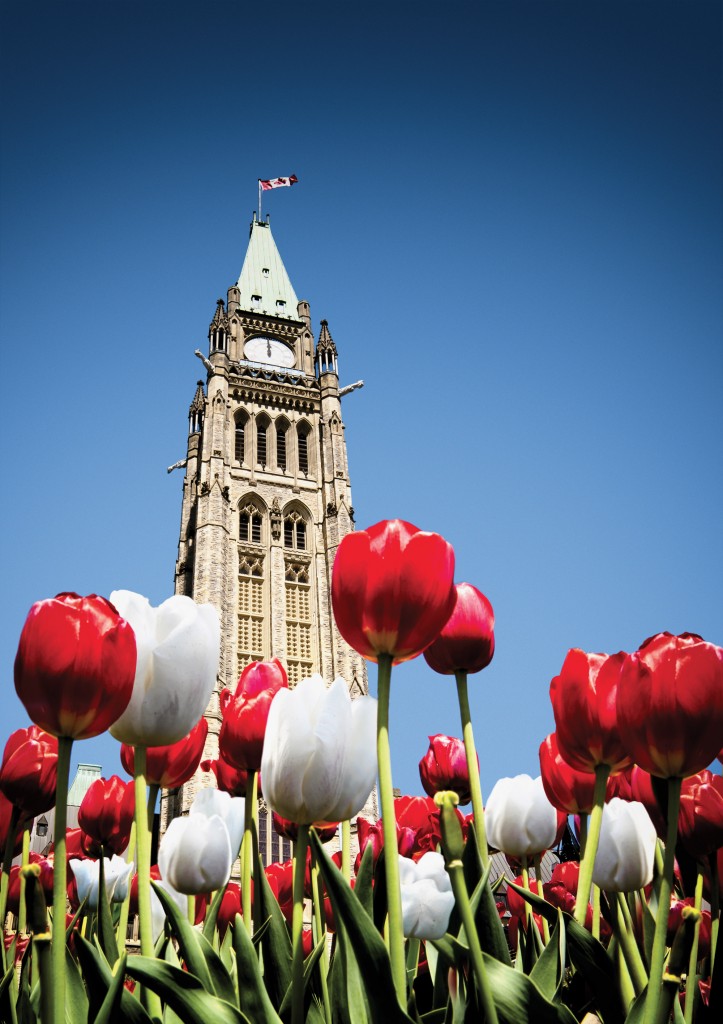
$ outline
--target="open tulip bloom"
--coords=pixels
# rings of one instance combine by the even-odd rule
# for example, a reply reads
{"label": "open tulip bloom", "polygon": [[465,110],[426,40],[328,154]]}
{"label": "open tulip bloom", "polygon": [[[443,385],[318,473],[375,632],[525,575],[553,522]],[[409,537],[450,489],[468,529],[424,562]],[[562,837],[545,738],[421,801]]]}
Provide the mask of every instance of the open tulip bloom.
{"label": "open tulip bloom", "polygon": [[446,870],[442,854],[435,852],[427,852],[416,862],[407,858],[399,856],[399,865],[404,931],[405,936],[423,939],[439,939],[445,934],[454,902],[451,882]]}
{"label": "open tulip bloom", "polygon": [[[114,854],[111,858],[104,858],[104,884],[109,903],[121,903],[127,898],[130,878],[133,872],[134,863]],[[98,908],[100,870],[100,860],[85,859],[81,860],[71,859],[69,864],[75,878],[79,901],[88,900],[88,906],[92,911]]]}

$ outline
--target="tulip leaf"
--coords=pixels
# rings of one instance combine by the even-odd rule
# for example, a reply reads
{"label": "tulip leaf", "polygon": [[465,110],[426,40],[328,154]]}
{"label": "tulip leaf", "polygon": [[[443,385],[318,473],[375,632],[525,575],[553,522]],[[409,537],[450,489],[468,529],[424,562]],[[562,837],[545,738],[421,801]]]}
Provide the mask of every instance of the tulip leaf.
{"label": "tulip leaf", "polygon": [[205,959],[211,979],[214,993],[221,998],[233,1004],[236,1004],[236,993],[233,980],[220,957],[206,937],[202,934],[195,933]]}
{"label": "tulip leaf", "polygon": [[495,958],[485,953],[483,956],[490,988],[500,1024],[561,1024],[577,1024],[575,1017],[567,1007],[560,1003],[554,1003],[547,1000],[532,980],[514,969],[501,963]]}
{"label": "tulip leaf", "polygon": [[647,985],[644,990],[640,993],[631,1006],[625,1020],[625,1024],[643,1024],[645,1013],[645,1005],[647,993]]}
{"label": "tulip leaf", "polygon": [[383,1020],[387,1024],[407,1024],[412,1020],[399,1005],[392,976],[388,952],[382,938],[367,914],[360,905],[349,885],[329,858],[317,836],[312,833],[311,840],[332,904],[336,921],[341,920],[348,933],[365,987],[373,1020]]}
{"label": "tulip leaf", "polygon": [[550,924],[556,924],[558,909],[550,904],[536,893],[522,887],[510,880],[507,880],[508,887],[512,889],[524,899],[528,903],[532,906],[534,912],[546,918]]}
{"label": "tulip leaf", "polygon": [[257,952],[240,915],[237,914],[233,928],[233,945],[236,956],[236,968],[240,1009],[254,1021],[280,1024],[280,1018],[276,1012],[267,991],[261,974]]}
{"label": "tulip leaf", "polygon": [[66,966],[65,970],[66,984],[65,996],[66,1000],[66,1017],[70,1022],[82,1021],[88,1019],[89,1002],[88,997],[78,965],[67,946],[65,946],[65,958]]}
{"label": "tulip leaf", "polygon": [[102,855],[98,860],[99,884],[98,893],[97,926],[100,945],[104,955],[112,967],[118,958],[118,948],[105,881],[105,859]]}
{"label": "tulip leaf", "polygon": [[335,1024],[366,1024],[370,1020],[366,996],[359,969],[345,926],[342,921],[337,921],[336,948],[328,978],[332,1017]]}
{"label": "tulip leaf", "polygon": [[186,1024],[251,1024],[249,1018],[231,1004],[209,993],[193,974],[161,961],[139,955],[130,958],[127,965],[127,973],[139,982],[158,994]]}
{"label": "tulip leaf", "polygon": [[373,883],[374,874],[373,851],[371,843],[368,843],[364,850],[356,877],[354,890],[356,897],[369,916],[373,919],[374,894]]}
{"label": "tulip leaf", "polygon": [[[87,1020],[94,1020],[102,1006],[113,977],[112,971],[107,961],[99,949],[78,933],[75,937],[75,943],[89,1000]],[[150,1018],[140,1002],[136,999],[123,987],[121,994],[120,1012],[117,1019],[130,1024],[150,1024]]]}
{"label": "tulip leaf", "polygon": [[[310,983],[327,939],[323,936],[304,962],[304,1000],[305,1006],[304,1017],[305,1021],[311,1020],[310,1012],[312,999],[312,989]],[[281,1017],[287,1015],[292,1005],[292,985],[289,986],[279,1009]]]}
{"label": "tulip leaf", "polygon": [[209,942],[212,942],[216,926],[219,909],[228,885],[228,882],[219,889],[218,889],[210,906],[207,911],[202,929],[202,934],[207,938]]}
{"label": "tulip leaf", "polygon": [[208,993],[214,994],[215,990],[206,958],[200,944],[200,934],[196,932],[174,901],[163,888],[152,881],[151,884],[162,906],[171,927],[173,933],[178,942],[181,955],[189,971],[196,976]]}
{"label": "tulip leaf", "polygon": [[[122,994],[124,988],[125,964],[128,956],[124,953],[122,957],[116,962],[116,968],[100,1009],[94,1020],[93,1024],[111,1024],[118,1019]],[[71,1010],[71,1021],[79,1021],[86,1018],[75,1015],[76,1010]]]}
{"label": "tulip leaf", "polygon": [[582,974],[595,996],[598,1009],[606,1024],[620,1024],[624,1018],[614,966],[602,944],[568,914],[562,913],[566,926],[567,944],[571,964]]}
{"label": "tulip leaf", "polygon": [[255,919],[269,923],[263,934],[261,941],[264,968],[263,975],[266,988],[273,1005],[278,1008],[291,982],[292,972],[292,956],[291,941],[285,919],[268,881],[258,850],[259,845],[255,844],[256,864],[254,892],[254,899],[258,901]]}
{"label": "tulip leaf", "polygon": [[545,997],[554,1002],[559,993],[564,975],[566,956],[566,935],[562,913],[558,910],[558,920],[548,943],[530,972],[530,976]]}

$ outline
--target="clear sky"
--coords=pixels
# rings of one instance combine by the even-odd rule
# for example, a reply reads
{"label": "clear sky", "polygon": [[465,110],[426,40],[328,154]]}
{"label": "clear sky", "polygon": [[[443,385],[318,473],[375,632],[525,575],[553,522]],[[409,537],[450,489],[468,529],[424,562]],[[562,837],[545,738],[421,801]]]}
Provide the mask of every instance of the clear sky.
{"label": "clear sky", "polygon": [[[265,196],[275,238],[297,294],[310,301],[314,324],[326,317],[339,351],[341,383],[366,380],[343,404],[358,527],[396,516],[441,533],[456,547],[458,577],[488,594],[497,615],[497,653],[490,668],[470,682],[484,793],[503,775],[538,771],[537,746],[553,726],[547,688],[570,646],[599,651],[633,650],[651,632],[692,630],[723,644],[721,441],[723,437],[721,7],[706,2],[303,3],[76,3],[2,5],[1,317],[3,386],[2,617],[3,736],[28,721],[12,687],[12,663],[22,623],[32,601],[64,591],[138,590],[157,604],[172,592],[183,476],[165,468],[185,455],[188,411],[216,301],[240,274],[259,177],[297,174],[298,185]],[[460,733],[454,686],[419,660],[394,670],[392,708],[395,785],[421,793],[416,765],[432,732]],[[121,772],[114,740],[78,742],[75,758]]]}

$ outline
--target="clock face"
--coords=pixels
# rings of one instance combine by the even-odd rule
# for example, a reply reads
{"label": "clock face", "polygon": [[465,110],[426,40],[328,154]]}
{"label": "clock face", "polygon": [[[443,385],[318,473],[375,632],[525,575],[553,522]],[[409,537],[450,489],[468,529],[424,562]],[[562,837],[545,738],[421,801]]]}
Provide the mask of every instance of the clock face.
{"label": "clock face", "polygon": [[275,338],[264,336],[255,336],[246,341],[244,348],[244,356],[251,361],[270,364],[283,367],[293,367],[295,362],[295,354],[292,348],[285,343]]}

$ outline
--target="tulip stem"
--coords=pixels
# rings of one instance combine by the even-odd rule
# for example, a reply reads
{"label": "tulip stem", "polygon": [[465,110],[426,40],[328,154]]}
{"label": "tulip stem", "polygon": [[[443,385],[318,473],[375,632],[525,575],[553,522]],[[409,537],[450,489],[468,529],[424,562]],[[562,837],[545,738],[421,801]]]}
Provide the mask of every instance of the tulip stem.
{"label": "tulip stem", "polygon": [[635,940],[631,914],[627,901],[622,893],[616,893],[613,908],[616,932],[620,946],[625,958],[632,981],[636,997],[643,991],[648,982],[648,978],[639,948]]}
{"label": "tulip stem", "polygon": [[477,844],[485,872],[489,865],[489,857],[484,816],[484,810],[477,755],[476,751],[468,696],[467,673],[462,670],[455,674],[469,779],[472,806]]}
{"label": "tulip stem", "polygon": [[347,883],[350,883],[351,877],[351,823],[348,818],[341,823],[342,861],[342,874]]}
{"label": "tulip stem", "polygon": [[392,656],[388,654],[379,654],[378,659],[377,755],[378,759],[379,785],[385,853],[384,859],[389,923],[388,939],[392,976],[399,1004],[404,1009],[406,1005],[407,992],[406,979],[406,965],[398,855],[397,832],[392,779],[391,754],[389,735],[389,711]]}
{"label": "tulip stem", "polygon": [[304,1024],[304,976],[303,931],[304,885],[309,825],[299,824],[297,837],[294,847],[292,938],[292,1013],[291,1024]]}
{"label": "tulip stem", "polygon": [[[127,929],[129,913],[131,885],[129,880],[126,896],[121,906],[119,919],[116,931],[116,939],[119,951],[121,954],[125,951],[127,942]],[[135,860],[137,863],[137,856],[135,852],[136,836],[136,825],[134,820],[131,827],[129,842],[125,856],[125,860],[127,864]]]}
{"label": "tulip stem", "polygon": [[667,780],[668,786],[667,829],[663,870],[660,887],[650,967],[650,979],[645,1005],[644,1024],[658,1024],[659,1010],[662,1004],[661,998],[669,912],[675,861],[675,854],[681,786],[681,777],[672,777]]}
{"label": "tulip stem", "polygon": [[[13,805],[11,812],[3,857],[2,874],[0,881],[0,924],[4,925],[7,909],[7,904],[9,885],[9,876],[12,864],[19,817],[19,810]],[[0,954],[4,976],[6,964],[6,950],[3,942],[0,948]]]}
{"label": "tulip stem", "polygon": [[258,773],[250,770],[248,778],[245,795],[245,807],[244,830],[242,841],[241,861],[242,883],[242,911],[244,924],[249,935],[253,933],[253,912],[251,894],[252,860],[253,856],[252,833],[252,824],[255,820],[255,812],[257,804],[257,789]]}
{"label": "tulip stem", "polygon": [[320,869],[312,850],[312,859],[311,872],[314,921],[316,933],[314,940],[316,945],[323,936],[324,946],[320,974],[325,1024],[332,1024],[331,1008],[328,987],[328,972],[329,968],[328,949],[326,941],[326,935],[324,902],[320,885]]}
{"label": "tulip stem", "polygon": [[[534,865],[536,884],[536,892],[542,898],[544,898],[544,894],[542,881],[541,854],[536,853],[533,860]],[[543,916],[542,920],[543,936],[544,944],[548,946],[550,939],[550,933],[547,918]]]}
{"label": "tulip stem", "polygon": [[709,857],[709,861],[711,878],[710,896],[711,910],[711,939],[710,972],[711,978],[713,974],[720,921],[720,879],[718,869],[717,855],[714,851]]}
{"label": "tulip stem", "polygon": [[[692,1024],[696,998],[698,994],[698,977],[696,971],[698,959],[699,938],[702,915],[695,922],[693,939],[690,952],[686,985],[686,996],[684,1017],[686,1024]],[[700,862],[698,862],[695,892],[694,897],[694,906],[697,911],[701,911],[702,905],[704,877]]]}
{"label": "tulip stem", "polygon": [[52,1003],[53,1024],[65,1024],[65,993],[66,971],[65,954],[66,894],[67,872],[66,847],[67,803],[70,762],[73,743],[73,738],[61,736],[58,740],[57,780],[54,831],[53,908],[51,949]]}
{"label": "tulip stem", "polygon": [[593,805],[589,820],[584,852],[581,859],[578,887],[575,910],[575,920],[584,927],[591,892],[593,869],[599,841],[607,784],[610,773],[610,765],[600,764],[595,767],[595,781]]}
{"label": "tulip stem", "polygon": [[595,939],[600,940],[600,887],[593,883],[591,895],[592,897],[592,934]]}
{"label": "tulip stem", "polygon": [[[154,948],[152,927],[150,877],[151,845],[146,786],[146,747],[137,745],[134,749],[134,779],[135,817],[137,845],[138,906],[141,955],[154,958]],[[151,1017],[161,1018],[162,1014],[160,997],[148,988],[143,986],[142,997],[146,1009]]]}

